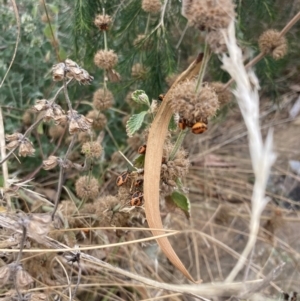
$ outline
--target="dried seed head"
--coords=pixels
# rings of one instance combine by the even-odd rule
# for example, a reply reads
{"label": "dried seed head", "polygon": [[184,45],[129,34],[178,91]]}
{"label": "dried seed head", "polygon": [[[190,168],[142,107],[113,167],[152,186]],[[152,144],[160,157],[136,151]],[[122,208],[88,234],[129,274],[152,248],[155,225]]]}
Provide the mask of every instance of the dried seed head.
{"label": "dried seed head", "polygon": [[52,125],[49,129],[49,136],[54,140],[59,139],[63,134],[64,136],[65,131],[65,127],[64,127],[60,125]]}
{"label": "dried seed head", "polygon": [[95,130],[101,130],[105,127],[107,123],[107,119],[106,116],[98,111],[94,110],[90,110],[86,116],[86,117],[93,120],[92,128]]}
{"label": "dried seed head", "polygon": [[50,214],[31,214],[27,222],[27,229],[29,236],[35,240],[40,243],[44,243],[45,241],[44,240],[48,234],[50,230],[50,225],[52,221],[52,219]]}
{"label": "dried seed head", "polygon": [[69,127],[69,131],[70,135],[72,135],[79,132],[85,132],[91,129],[91,128],[93,121],[92,119],[87,118],[83,115],[79,114],[74,110],[70,111],[68,111],[68,119],[70,120]]}
{"label": "dried seed head", "polygon": [[65,75],[65,63],[59,63],[54,65],[53,64],[52,71],[52,77],[53,81],[62,81],[64,79]]}
{"label": "dried seed head", "polygon": [[94,57],[94,61],[95,65],[102,69],[110,69],[114,68],[118,61],[118,57],[114,52],[113,50],[98,50]]}
{"label": "dried seed head", "polygon": [[179,113],[179,115],[189,123],[194,124],[200,121],[205,121],[209,118],[215,115],[216,112],[219,107],[218,97],[213,88],[206,84],[200,87],[200,93],[195,93],[196,87],[196,79],[191,81],[186,81],[177,85],[174,89],[172,95],[172,99],[171,106],[174,112],[175,113]]}
{"label": "dried seed head", "polygon": [[97,197],[99,190],[99,185],[97,179],[93,177],[86,176],[82,176],[76,181],[75,185],[76,195],[81,198],[89,199],[93,199]]}
{"label": "dried seed head", "polygon": [[220,30],[214,30],[216,31],[211,31],[207,34],[206,39],[206,41],[212,51],[213,52],[217,54],[223,53],[227,51],[227,48],[224,36]]}
{"label": "dried seed head", "polygon": [[160,0],[142,0],[142,8],[145,12],[152,13],[158,13],[161,9],[161,7],[162,5]]}
{"label": "dried seed head", "polygon": [[16,286],[19,288],[23,288],[29,285],[34,282],[33,278],[29,275],[29,273],[24,270],[23,269],[20,265],[19,267],[21,267],[17,270],[16,275]]}
{"label": "dried seed head", "polygon": [[114,102],[113,94],[109,91],[110,90],[100,88],[94,93],[93,98],[93,104],[94,108],[100,111],[104,110],[113,106]]}
{"label": "dried seed head", "polygon": [[86,158],[92,158],[96,159],[100,157],[102,153],[103,148],[102,147],[98,142],[87,142],[82,145],[81,153],[83,153],[84,154]]}
{"label": "dried seed head", "polygon": [[21,140],[23,137],[24,136],[20,133],[15,133],[13,134],[6,134],[5,137],[7,141],[14,141]]}
{"label": "dried seed head", "polygon": [[224,89],[225,85],[223,83],[219,82],[213,82],[209,84],[215,91],[218,97],[218,99],[220,106],[222,106],[232,101],[233,96],[231,91],[228,88]]}
{"label": "dried seed head", "polygon": [[48,159],[43,161],[43,169],[48,170],[55,168],[57,166],[59,157],[54,156],[50,156],[49,158],[48,156]]}
{"label": "dried seed head", "polygon": [[146,75],[147,71],[142,64],[138,63],[137,63],[133,65],[131,71],[131,76],[139,79],[144,79]]}
{"label": "dried seed head", "polygon": [[108,28],[111,23],[111,17],[108,15],[106,15],[100,14],[95,16],[94,22],[95,26],[99,28],[99,30],[104,31],[108,30]]}
{"label": "dried seed head", "polygon": [[43,99],[37,99],[35,105],[33,107],[34,110],[38,112],[40,112],[40,111],[48,109],[50,106],[49,102],[47,101],[49,100]]}
{"label": "dried seed head", "polygon": [[195,27],[201,30],[215,30],[221,28],[226,28],[230,25],[231,20],[235,18],[234,5],[231,0],[183,0],[182,10],[182,14],[188,19],[190,25]]}
{"label": "dried seed head", "polygon": [[11,271],[10,267],[7,265],[0,267],[0,287],[4,286],[8,282],[10,277]]}
{"label": "dried seed head", "polygon": [[96,137],[95,132],[91,131],[86,131],[88,132],[80,132],[78,135],[78,142],[83,143],[90,141]]}
{"label": "dried seed head", "polygon": [[24,157],[29,156],[33,156],[35,152],[35,149],[33,148],[33,144],[30,142],[28,138],[23,138],[21,142],[19,148],[19,156],[23,156]]}
{"label": "dried seed head", "polygon": [[259,45],[260,51],[267,54],[271,54],[272,57],[276,60],[280,59],[286,55],[288,49],[287,42],[286,38],[284,36],[280,36],[280,32],[272,29],[266,31],[260,36],[258,41]]}

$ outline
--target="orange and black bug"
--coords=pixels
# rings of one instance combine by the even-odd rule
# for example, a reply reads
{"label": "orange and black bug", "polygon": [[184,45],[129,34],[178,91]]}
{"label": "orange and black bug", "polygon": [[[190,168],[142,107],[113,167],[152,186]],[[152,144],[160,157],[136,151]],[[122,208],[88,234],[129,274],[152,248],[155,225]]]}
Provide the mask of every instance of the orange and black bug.
{"label": "orange and black bug", "polygon": [[132,197],[130,201],[131,206],[140,206],[142,205],[143,197],[143,193],[139,191],[138,191],[134,193],[133,193]]}
{"label": "orange and black bug", "polygon": [[125,172],[124,172],[120,175],[117,177],[116,184],[117,186],[121,186],[127,182],[129,178],[129,172],[127,171]]}
{"label": "orange and black bug", "polygon": [[142,179],[138,179],[136,180],[134,185],[137,187],[141,186],[143,184],[144,180]]}
{"label": "orange and black bug", "polygon": [[185,119],[181,118],[180,118],[178,122],[178,125],[181,130],[184,130],[185,129],[187,125]]}
{"label": "orange and black bug", "polygon": [[145,144],[141,146],[138,148],[138,153],[141,154],[145,154],[146,152],[146,145]]}
{"label": "orange and black bug", "polygon": [[165,96],[165,94],[160,94],[158,97],[159,100],[162,101],[163,101],[163,100]]}
{"label": "orange and black bug", "polygon": [[192,133],[196,134],[200,134],[206,131],[207,129],[207,125],[205,123],[201,122],[199,122],[195,123],[192,127]]}

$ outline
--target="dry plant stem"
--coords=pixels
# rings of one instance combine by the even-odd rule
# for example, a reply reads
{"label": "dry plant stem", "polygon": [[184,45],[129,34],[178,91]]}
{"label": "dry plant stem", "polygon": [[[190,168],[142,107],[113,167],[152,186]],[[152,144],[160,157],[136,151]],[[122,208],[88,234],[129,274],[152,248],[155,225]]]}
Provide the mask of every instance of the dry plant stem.
{"label": "dry plant stem", "polygon": [[65,79],[63,81],[63,86],[65,98],[67,102],[68,107],[71,113],[72,115],[73,113],[73,111],[71,102],[68,94],[67,87],[67,83]]}
{"label": "dry plant stem", "polygon": [[54,217],[57,210],[60,198],[63,183],[64,173],[64,166],[67,158],[75,143],[77,136],[78,135],[73,135],[71,142],[65,155],[62,165],[60,165],[60,169],[58,185],[57,191],[54,208],[52,213],[51,216],[52,220],[54,220]]}
{"label": "dry plant stem", "polygon": [[188,132],[188,129],[184,130],[181,130],[178,136],[173,149],[169,157],[169,160],[173,160],[175,157],[177,152],[182,144],[185,137]]}
{"label": "dry plant stem", "polygon": [[[2,109],[0,106],[0,142],[1,154],[1,158],[5,158],[6,157],[5,138],[4,125],[3,118]],[[8,180],[8,167],[6,162],[4,162],[2,166],[3,178],[3,185],[4,189],[8,188],[9,187]],[[11,199],[9,195],[6,196],[7,202],[7,206],[9,211],[12,208]]]}
{"label": "dry plant stem", "polygon": [[[170,107],[171,95],[172,91],[177,84],[182,81],[194,77],[199,71],[203,57],[202,53],[189,67],[186,71],[182,73],[172,86],[165,96],[164,100],[161,105],[150,128],[147,144],[147,151],[144,168],[145,169],[144,182],[145,211],[148,224],[150,228],[156,228],[163,229],[163,227],[160,215],[159,204],[159,193],[160,175],[161,161],[163,153],[163,147],[167,132],[169,122],[172,116],[172,111]],[[178,257],[167,238],[161,238],[156,240],[160,247],[169,260],[191,281],[196,282],[186,269]],[[155,236],[161,232],[153,229],[151,233]]]}
{"label": "dry plant stem", "polygon": [[16,19],[18,31],[17,32],[17,38],[14,51],[13,56],[11,60],[10,64],[6,72],[0,85],[0,89],[1,88],[11,68],[13,63],[16,56],[18,46],[20,39],[20,34],[21,30],[20,19],[17,6],[15,0],[11,0],[11,1],[13,8]]}
{"label": "dry plant stem", "polygon": [[19,265],[22,255],[22,250],[23,252],[24,245],[26,238],[27,234],[27,230],[25,226],[23,225],[22,224],[22,229],[23,231],[20,243],[20,247],[17,259],[16,260],[16,266]]}
{"label": "dry plant stem", "polygon": [[62,268],[66,276],[68,286],[69,294],[69,301],[72,301],[72,296],[71,283],[67,272],[64,266],[61,262],[56,256],[55,259],[59,264]]}
{"label": "dry plant stem", "polygon": [[[287,24],[281,31],[280,33],[280,37],[285,35],[299,20],[300,18],[300,12],[298,12]],[[253,66],[259,62],[266,54],[266,53],[261,52],[244,67],[247,69]],[[224,89],[224,90],[228,88],[234,81],[234,79],[232,78],[225,84]]]}
{"label": "dry plant stem", "polygon": [[82,267],[81,266],[80,261],[76,262],[78,263],[78,276],[77,276],[78,278],[76,286],[73,293],[73,298],[75,298],[77,290],[79,286],[81,278],[82,271]]}
{"label": "dry plant stem", "polygon": [[[223,55],[222,60],[223,64],[222,68],[228,72],[236,82],[236,89],[234,93],[248,131],[249,148],[252,166],[255,178],[251,201],[252,208],[250,226],[250,232],[248,241],[238,261],[226,279],[226,282],[232,282],[243,267],[250,253],[255,245],[259,228],[261,214],[265,207],[268,201],[265,197],[265,191],[271,167],[275,160],[275,156],[272,151],[272,131],[269,132],[264,143],[259,122],[259,107],[258,82],[254,73],[247,72],[243,62],[241,49],[237,46],[233,21],[227,29],[228,36],[224,33],[224,37],[227,45],[229,56]],[[251,76],[252,82],[249,81]]]}

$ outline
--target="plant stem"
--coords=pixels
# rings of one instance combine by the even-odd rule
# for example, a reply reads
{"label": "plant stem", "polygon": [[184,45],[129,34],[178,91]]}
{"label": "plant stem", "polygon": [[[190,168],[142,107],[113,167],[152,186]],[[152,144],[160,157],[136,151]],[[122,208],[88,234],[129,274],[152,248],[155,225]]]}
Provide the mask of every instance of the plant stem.
{"label": "plant stem", "polygon": [[210,53],[209,48],[207,43],[205,43],[204,53],[203,62],[201,65],[199,72],[198,79],[197,81],[195,93],[200,93],[200,88],[202,84],[205,72],[207,65],[208,62],[210,57]]}
{"label": "plant stem", "polygon": [[185,130],[181,130],[180,134],[178,136],[173,149],[170,155],[168,160],[173,160],[175,157],[177,152],[182,144],[185,137],[188,131],[186,128]]}

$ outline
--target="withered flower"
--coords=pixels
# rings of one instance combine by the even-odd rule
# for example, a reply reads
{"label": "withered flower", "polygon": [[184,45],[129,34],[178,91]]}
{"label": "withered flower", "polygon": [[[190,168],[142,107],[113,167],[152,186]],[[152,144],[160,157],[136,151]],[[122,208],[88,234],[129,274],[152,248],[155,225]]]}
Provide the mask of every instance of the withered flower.
{"label": "withered flower", "polygon": [[75,111],[74,110],[72,111],[68,111],[68,119],[70,120],[69,127],[69,133],[72,135],[78,132],[83,132],[87,131],[92,128],[91,127],[93,122],[93,120],[89,118],[87,118],[83,115],[79,114]]}
{"label": "withered flower", "polygon": [[50,156],[48,159],[43,161],[43,169],[48,170],[52,169],[57,166],[58,162],[58,160],[59,158],[55,156]]}
{"label": "withered flower", "polygon": [[0,287],[4,286],[8,282],[11,272],[11,270],[9,266],[7,265],[0,267]]}
{"label": "withered flower", "polygon": [[34,155],[35,151],[32,144],[28,138],[25,138],[21,140],[19,148],[19,156],[24,156],[22,157],[30,156]]}
{"label": "withered flower", "polygon": [[9,141],[14,141],[19,140],[24,136],[20,133],[15,133],[13,134],[9,134],[5,135],[6,140]]}
{"label": "withered flower", "polygon": [[50,105],[48,100],[44,99],[38,99],[33,107],[34,110],[38,112],[42,111],[43,110],[47,110],[45,109],[49,108]]}
{"label": "withered flower", "polygon": [[95,26],[96,26],[100,29],[98,30],[104,31],[108,30],[108,27],[111,23],[111,17],[108,15],[103,15],[99,14],[95,17],[94,22]]}
{"label": "withered flower", "polygon": [[19,288],[23,288],[29,285],[34,282],[33,278],[29,275],[29,273],[24,270],[21,266],[19,266],[17,267],[16,276],[16,286]]}
{"label": "withered flower", "polygon": [[65,67],[66,67],[65,63],[59,63],[54,65],[53,64],[52,71],[52,75],[53,81],[62,81],[64,79],[65,73]]}
{"label": "withered flower", "polygon": [[64,125],[68,122],[68,118],[67,115],[57,115],[59,116],[54,116],[54,120],[56,125]]}

